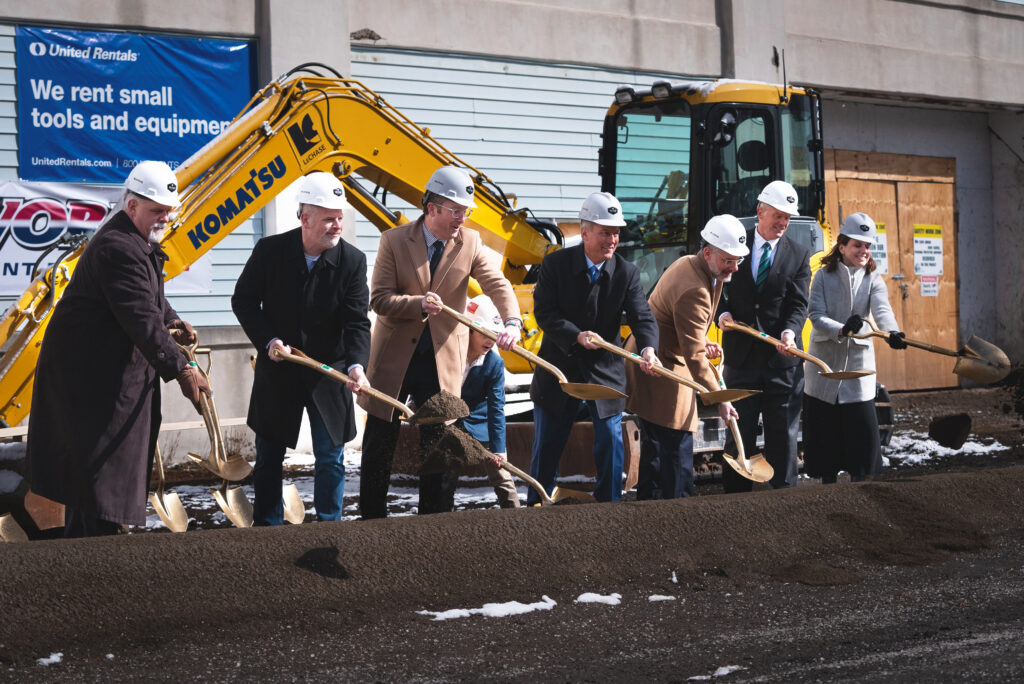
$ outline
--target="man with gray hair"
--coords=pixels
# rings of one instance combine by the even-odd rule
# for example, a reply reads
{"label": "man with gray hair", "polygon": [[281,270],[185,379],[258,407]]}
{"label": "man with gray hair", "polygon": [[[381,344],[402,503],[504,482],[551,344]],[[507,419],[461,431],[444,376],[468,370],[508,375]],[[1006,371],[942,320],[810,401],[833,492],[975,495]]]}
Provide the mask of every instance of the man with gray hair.
{"label": "man with gray hair", "polygon": [[76,537],[116,534],[124,524],[144,525],[148,484],[161,420],[161,405],[158,379],[178,381],[183,395],[199,409],[200,393],[210,394],[209,384],[186,360],[176,345],[194,343],[195,334],[190,325],[179,318],[164,296],[163,264],[167,257],[158,244],[179,201],[175,173],[163,162],[143,161],[134,168],[126,182],[122,208],[91,238],[60,301],[56,305],[44,337],[36,371],[27,446],[32,492],[65,505],[65,536]]}

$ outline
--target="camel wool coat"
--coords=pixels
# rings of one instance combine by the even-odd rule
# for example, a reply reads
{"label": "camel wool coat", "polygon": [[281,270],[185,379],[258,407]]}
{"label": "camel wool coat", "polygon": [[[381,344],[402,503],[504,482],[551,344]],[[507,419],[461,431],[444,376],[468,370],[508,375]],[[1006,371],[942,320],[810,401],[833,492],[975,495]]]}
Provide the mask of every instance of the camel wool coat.
{"label": "camel wool coat", "polygon": [[[367,377],[372,387],[393,397],[399,394],[407,370],[420,337],[429,324],[433,344],[440,388],[456,396],[460,395],[468,347],[469,329],[443,312],[434,316],[424,316],[422,302],[428,290],[437,293],[446,305],[459,312],[465,311],[470,276],[477,280],[484,294],[489,296],[505,320],[521,316],[512,286],[502,273],[498,254],[483,245],[478,232],[465,226],[446,245],[432,281],[421,217],[415,221],[386,231],[382,235],[371,278],[370,304],[377,317],[373,327]],[[362,394],[357,401],[368,413],[384,420],[392,420],[394,408]]]}
{"label": "camel wool coat", "polygon": [[[701,252],[679,258],[667,269],[650,295],[648,302],[658,326],[659,338],[658,357],[667,369],[709,388],[717,388],[718,384],[705,353],[706,337],[721,295],[723,282],[716,282]],[[627,364],[628,394],[627,409],[644,419],[664,427],[691,432],[696,430],[698,422],[698,406],[696,392],[668,378],[649,376],[642,372],[637,364]],[[626,348],[635,353],[635,344],[632,338]]]}

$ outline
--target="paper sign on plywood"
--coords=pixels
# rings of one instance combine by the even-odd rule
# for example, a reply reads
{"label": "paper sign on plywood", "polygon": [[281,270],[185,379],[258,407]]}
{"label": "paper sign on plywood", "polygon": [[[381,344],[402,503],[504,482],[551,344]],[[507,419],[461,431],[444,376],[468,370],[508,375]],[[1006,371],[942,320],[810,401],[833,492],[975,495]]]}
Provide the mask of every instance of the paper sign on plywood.
{"label": "paper sign on plywood", "polygon": [[942,225],[914,224],[913,229],[914,257],[914,273],[921,276],[938,276],[943,274]]}
{"label": "paper sign on plywood", "polygon": [[884,275],[889,273],[888,268],[888,258],[887,239],[885,227],[886,224],[882,222],[876,222],[877,234],[876,232],[875,242],[871,245],[870,252],[877,265],[877,272]]}

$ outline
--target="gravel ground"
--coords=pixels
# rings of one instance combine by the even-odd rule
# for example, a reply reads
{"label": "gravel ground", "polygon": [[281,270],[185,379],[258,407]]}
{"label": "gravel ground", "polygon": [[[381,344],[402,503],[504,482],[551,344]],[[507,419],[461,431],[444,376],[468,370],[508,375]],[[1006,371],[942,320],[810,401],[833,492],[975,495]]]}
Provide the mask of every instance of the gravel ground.
{"label": "gravel ground", "polygon": [[[895,396],[901,424],[923,432],[934,415],[967,410],[975,421],[972,441],[998,440],[1010,448],[991,454],[952,454],[915,465],[907,458],[872,483],[823,487],[808,479],[794,490],[715,497],[712,482],[690,500],[460,512],[446,515],[183,534],[137,534],[105,539],[0,544],[0,681],[159,681],[206,678],[235,681],[681,681],[713,678],[731,681],[1021,681],[1024,675],[1024,515],[1023,427],[1011,391],[996,389]],[[464,608],[465,617],[435,621],[435,613]],[[517,607],[521,614],[491,617]]]}

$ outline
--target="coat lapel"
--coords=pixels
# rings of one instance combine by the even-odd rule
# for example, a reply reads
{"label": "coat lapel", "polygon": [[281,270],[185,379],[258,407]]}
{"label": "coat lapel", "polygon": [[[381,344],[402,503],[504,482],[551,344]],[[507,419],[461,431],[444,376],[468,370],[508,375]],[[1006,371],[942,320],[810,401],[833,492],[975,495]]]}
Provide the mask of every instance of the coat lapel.
{"label": "coat lapel", "polygon": [[463,246],[463,237],[461,229],[459,235],[446,244],[431,284],[432,288],[436,290],[457,258]]}

